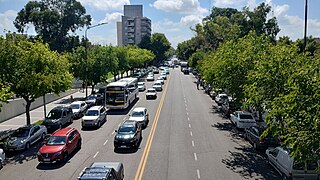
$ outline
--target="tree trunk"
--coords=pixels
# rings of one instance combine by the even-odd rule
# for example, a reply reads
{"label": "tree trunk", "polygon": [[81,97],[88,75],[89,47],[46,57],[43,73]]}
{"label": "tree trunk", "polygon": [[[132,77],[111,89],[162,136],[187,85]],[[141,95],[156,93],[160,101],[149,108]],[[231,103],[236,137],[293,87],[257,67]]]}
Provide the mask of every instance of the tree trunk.
{"label": "tree trunk", "polygon": [[93,94],[95,86],[95,84],[92,84],[91,90],[91,94]]}
{"label": "tree trunk", "polygon": [[26,102],[26,115],[27,125],[30,125],[31,124],[30,111],[31,102],[33,102],[28,99],[30,98],[24,98],[24,99]]}

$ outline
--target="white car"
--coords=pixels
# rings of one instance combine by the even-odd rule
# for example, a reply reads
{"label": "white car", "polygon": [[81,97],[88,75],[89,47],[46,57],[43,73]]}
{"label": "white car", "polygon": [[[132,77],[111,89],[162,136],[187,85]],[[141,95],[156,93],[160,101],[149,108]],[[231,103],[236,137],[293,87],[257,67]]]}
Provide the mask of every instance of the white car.
{"label": "white car", "polygon": [[152,87],[157,91],[162,91],[162,83],[160,81],[156,81],[153,85]]}
{"label": "white car", "polygon": [[156,99],[157,97],[157,91],[153,88],[148,88],[146,94],[146,99],[152,99],[150,98]]}
{"label": "white car", "polygon": [[236,111],[232,114],[230,114],[230,119],[232,123],[237,127],[235,128],[248,128],[256,125],[256,121],[252,115],[251,113],[247,112],[240,111]]}
{"label": "white car", "polygon": [[70,107],[71,107],[75,118],[79,118],[83,116],[88,107],[88,106],[85,101],[74,101],[76,102],[72,102],[70,105]]}
{"label": "white car", "polygon": [[5,158],[5,154],[4,150],[0,148],[0,169],[2,169],[4,162]]}
{"label": "white car", "polygon": [[146,108],[144,107],[137,107],[131,112],[129,120],[133,120],[139,122],[144,128],[147,127],[147,126],[149,122],[149,115]]}
{"label": "white car", "polygon": [[85,114],[82,119],[82,128],[91,127],[101,127],[101,126],[105,121],[106,123],[107,117],[107,110],[102,106],[91,106],[93,107],[89,108]]}
{"label": "white car", "polygon": [[159,76],[157,79],[157,81],[161,82],[162,86],[164,84],[164,80],[162,76]]}
{"label": "white car", "polygon": [[215,102],[219,105],[221,105],[223,102],[228,101],[228,97],[227,94],[223,94],[225,93],[221,94],[218,94],[215,98]]}
{"label": "white car", "polygon": [[146,87],[144,82],[138,82],[138,87],[139,91],[145,91]]}
{"label": "white car", "polygon": [[146,79],[148,80],[146,81],[154,81],[154,76],[152,75],[148,75]]}

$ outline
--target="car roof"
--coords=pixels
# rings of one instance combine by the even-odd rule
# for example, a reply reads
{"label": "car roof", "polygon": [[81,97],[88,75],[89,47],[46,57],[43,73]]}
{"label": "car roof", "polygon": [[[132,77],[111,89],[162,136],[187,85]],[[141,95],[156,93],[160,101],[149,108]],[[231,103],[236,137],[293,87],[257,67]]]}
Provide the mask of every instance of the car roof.
{"label": "car roof", "polygon": [[131,125],[135,125],[137,122],[138,121],[130,120],[125,120],[122,124],[121,126]]}
{"label": "car roof", "polygon": [[138,84],[145,84],[145,82],[138,82]]}
{"label": "car roof", "polygon": [[85,101],[75,101],[70,104],[76,104],[85,103]]}
{"label": "car roof", "polygon": [[20,129],[30,129],[35,126],[39,126],[35,124],[29,124],[31,125],[27,125],[17,128]]}
{"label": "car roof", "polygon": [[55,107],[51,110],[62,110],[66,109],[71,108],[70,106],[66,105],[60,105]]}
{"label": "car roof", "polygon": [[64,128],[56,131],[51,135],[54,136],[65,136],[69,134],[71,132],[77,129],[69,127],[68,127],[66,128]]}
{"label": "car roof", "polygon": [[134,111],[143,111],[147,108],[143,107],[137,107],[132,110]]}
{"label": "car roof", "polygon": [[155,88],[149,88],[146,90],[154,90],[155,92]]}
{"label": "car roof", "polygon": [[88,109],[89,110],[98,110],[102,108],[102,106],[93,106]]}

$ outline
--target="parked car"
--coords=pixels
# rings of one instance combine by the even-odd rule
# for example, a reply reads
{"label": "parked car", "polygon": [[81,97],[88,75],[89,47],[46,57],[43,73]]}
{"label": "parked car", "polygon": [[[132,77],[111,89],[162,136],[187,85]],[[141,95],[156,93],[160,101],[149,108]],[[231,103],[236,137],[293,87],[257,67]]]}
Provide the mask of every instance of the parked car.
{"label": "parked car", "polygon": [[70,106],[72,109],[74,116],[74,118],[79,118],[83,116],[86,111],[88,107],[86,103],[84,102],[86,101],[74,101],[76,102],[72,102],[70,105]]}
{"label": "parked car", "polygon": [[162,91],[163,89],[162,90],[162,85],[160,81],[156,81],[153,85],[152,87],[157,91]]}
{"label": "parked car", "polygon": [[101,126],[105,121],[106,123],[107,117],[107,111],[105,107],[103,106],[92,106],[92,107],[88,109],[82,119],[82,128],[93,127],[101,127]]}
{"label": "parked car", "polygon": [[137,107],[133,109],[130,115],[130,116],[129,120],[133,120],[139,122],[141,126],[145,128],[145,126],[146,128],[149,122],[149,115],[147,109],[144,107]]}
{"label": "parked car", "polygon": [[182,71],[185,75],[189,75],[189,69],[187,68],[183,68]]}
{"label": "parked car", "polygon": [[148,81],[154,81],[154,76],[152,75],[148,75],[146,79]]}
{"label": "parked car", "polygon": [[237,127],[235,128],[248,128],[252,126],[256,126],[256,122],[251,113],[242,111],[235,111],[234,113],[230,115],[230,119],[232,123]]}
{"label": "parked car", "polygon": [[86,167],[80,174],[78,178],[78,180],[86,180],[90,179],[101,180],[123,180],[124,178],[124,168],[123,163],[119,162],[93,162],[90,167]]}
{"label": "parked car", "polygon": [[266,149],[269,147],[275,147],[280,146],[280,139],[277,137],[273,137],[271,132],[264,138],[261,137],[262,133],[265,131],[266,127],[262,126],[252,126],[250,127],[245,129],[245,139],[246,139],[252,144],[255,149]]}
{"label": "parked car", "polygon": [[163,74],[158,77],[160,77],[164,80],[168,79],[167,78],[165,74],[164,76]]}
{"label": "parked car", "polygon": [[5,153],[3,149],[0,148],[0,169],[2,169],[4,164],[5,157]]}
{"label": "parked car", "polygon": [[121,125],[115,132],[118,133],[115,135],[114,142],[114,147],[116,151],[119,148],[138,148],[139,146],[139,144],[142,139],[142,129],[140,123],[136,122],[138,121],[129,120],[125,120]]}
{"label": "parked car", "polygon": [[221,93],[223,94],[218,94],[215,98],[215,102],[219,105],[217,106],[221,106],[223,102],[228,101],[228,97],[227,94]]}
{"label": "parked car", "polygon": [[148,88],[146,94],[146,99],[152,99],[150,98],[156,99],[157,97],[157,91],[153,88]]}
{"label": "parked car", "polygon": [[299,163],[294,160],[294,158],[290,157],[290,149],[284,149],[281,147],[277,147],[275,148],[266,150],[267,160],[270,165],[273,166],[282,177],[282,179],[293,179],[314,180],[319,180],[320,175],[316,170],[319,166],[319,160],[318,162],[310,161],[306,163]]}
{"label": "parked car", "polygon": [[224,101],[221,106],[221,112],[222,112],[224,116],[229,118],[230,116],[230,114],[234,113],[237,109],[237,108],[234,101]]}
{"label": "parked car", "polygon": [[157,79],[157,81],[161,82],[162,85],[164,85],[164,80],[162,76],[159,76]]}
{"label": "parked car", "polygon": [[58,106],[52,109],[44,120],[43,123],[47,128],[48,129],[61,129],[64,125],[68,123],[72,123],[74,117],[72,109],[70,106]]}
{"label": "parked car", "polygon": [[154,74],[159,74],[159,69],[158,68],[154,68],[153,71]]}
{"label": "parked car", "polygon": [[146,87],[145,83],[143,82],[138,82],[138,87],[139,91],[145,91]]}
{"label": "parked car", "polygon": [[47,133],[47,129],[46,127],[42,125],[37,125],[33,124],[31,125],[27,125],[14,130],[13,134],[5,141],[4,146],[5,150],[9,151],[13,151],[29,149],[31,145],[35,144],[36,142],[40,140],[44,140],[45,137]]}
{"label": "parked car", "polygon": [[85,101],[89,108],[90,107],[96,105],[97,101],[97,95],[96,94],[92,94],[88,96]]}
{"label": "parked car", "polygon": [[78,148],[79,150],[81,147],[82,143],[82,139],[80,134],[78,130],[74,128],[68,127],[69,128],[64,128],[56,131],[49,137],[48,138],[43,145],[39,150],[37,153],[38,162],[43,163],[66,162],[69,160],[69,155]]}

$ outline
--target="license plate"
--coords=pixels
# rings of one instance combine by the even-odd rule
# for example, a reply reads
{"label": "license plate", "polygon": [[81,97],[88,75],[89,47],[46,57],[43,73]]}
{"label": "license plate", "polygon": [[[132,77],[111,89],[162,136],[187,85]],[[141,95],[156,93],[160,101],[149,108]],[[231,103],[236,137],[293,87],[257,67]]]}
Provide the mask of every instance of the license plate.
{"label": "license plate", "polygon": [[123,148],[127,147],[124,145],[119,146],[122,148]]}
{"label": "license plate", "polygon": [[50,159],[46,158],[44,158],[43,161],[48,162],[50,162]]}

